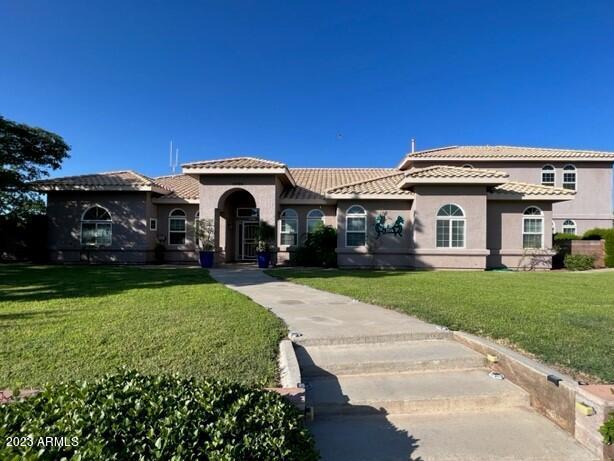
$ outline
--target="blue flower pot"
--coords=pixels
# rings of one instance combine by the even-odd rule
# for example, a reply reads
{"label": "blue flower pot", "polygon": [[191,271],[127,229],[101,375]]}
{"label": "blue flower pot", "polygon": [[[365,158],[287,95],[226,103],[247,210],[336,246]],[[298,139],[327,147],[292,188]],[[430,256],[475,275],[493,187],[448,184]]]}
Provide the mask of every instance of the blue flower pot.
{"label": "blue flower pot", "polygon": [[214,258],[215,252],[213,251],[200,251],[199,254],[199,261],[202,268],[212,268],[214,264]]}
{"label": "blue flower pot", "polygon": [[271,253],[269,252],[258,252],[257,255],[258,267],[264,269],[269,267],[271,259]]}

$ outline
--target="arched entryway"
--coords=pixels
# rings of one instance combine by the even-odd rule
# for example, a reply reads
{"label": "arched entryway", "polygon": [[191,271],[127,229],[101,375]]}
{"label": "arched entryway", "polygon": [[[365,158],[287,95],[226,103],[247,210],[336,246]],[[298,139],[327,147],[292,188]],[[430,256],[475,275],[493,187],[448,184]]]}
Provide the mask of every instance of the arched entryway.
{"label": "arched entryway", "polygon": [[259,220],[259,210],[252,194],[241,188],[235,188],[226,192],[221,196],[218,204],[219,216],[219,246],[223,253],[222,258],[225,262],[238,261],[252,261],[256,259],[256,248],[257,242],[256,237]]}

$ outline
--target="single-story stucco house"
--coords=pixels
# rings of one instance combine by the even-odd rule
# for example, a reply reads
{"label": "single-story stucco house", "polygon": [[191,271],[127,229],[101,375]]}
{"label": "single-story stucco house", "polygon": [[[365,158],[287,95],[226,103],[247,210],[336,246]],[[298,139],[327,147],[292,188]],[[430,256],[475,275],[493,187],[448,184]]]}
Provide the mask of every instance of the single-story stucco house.
{"label": "single-story stucco house", "polygon": [[287,261],[292,250],[321,222],[336,228],[338,235],[338,266],[483,269],[490,267],[551,267],[552,231],[581,233],[592,227],[612,227],[612,152],[498,146],[454,146],[408,153],[395,168],[291,168],[280,162],[250,157],[239,157],[182,164],[182,174],[149,178],[132,170],[57,178],[36,182],[37,189],[47,193],[50,258],[56,262],[99,262],[144,263],[153,261],[156,242],[165,244],[167,262],[196,262],[197,254],[194,232],[196,218],[213,218],[215,223],[216,257],[219,262],[254,260],[255,256],[255,230],[259,220],[271,223],[277,228],[278,263]]}

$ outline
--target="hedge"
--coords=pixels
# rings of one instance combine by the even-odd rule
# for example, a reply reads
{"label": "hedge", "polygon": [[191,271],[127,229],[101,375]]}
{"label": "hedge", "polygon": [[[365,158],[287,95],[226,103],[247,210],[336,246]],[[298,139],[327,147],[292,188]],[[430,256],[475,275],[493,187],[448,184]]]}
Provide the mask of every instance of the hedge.
{"label": "hedge", "polygon": [[575,271],[582,271],[589,270],[594,268],[594,263],[595,259],[593,256],[585,255],[575,255],[567,254],[564,258],[564,265],[568,270]]}
{"label": "hedge", "polygon": [[[106,376],[91,382],[65,382],[49,386],[35,396],[13,403],[0,405],[0,459],[60,459],[64,457],[75,460],[151,459],[196,460],[318,460],[312,437],[304,426],[299,412],[276,393],[220,381],[198,381],[173,375],[146,376],[134,371],[123,370],[118,374]],[[6,444],[14,437],[21,437],[22,446],[12,447]],[[44,437],[56,437],[54,444],[45,443]]]}
{"label": "hedge", "polygon": [[567,233],[557,233],[553,235],[553,241],[556,242],[574,240],[578,240],[583,238],[575,234]]}
{"label": "hedge", "polygon": [[606,254],[605,261],[605,265],[610,268],[614,267],[614,229],[606,229],[596,228],[587,231],[583,234],[583,240],[604,239],[605,241],[605,248]]}

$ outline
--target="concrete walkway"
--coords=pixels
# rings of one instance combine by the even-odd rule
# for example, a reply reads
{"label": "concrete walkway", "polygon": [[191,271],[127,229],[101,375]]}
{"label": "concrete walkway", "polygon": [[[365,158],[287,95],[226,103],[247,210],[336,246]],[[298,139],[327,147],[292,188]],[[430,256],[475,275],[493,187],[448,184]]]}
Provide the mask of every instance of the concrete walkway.
{"label": "concrete walkway", "polygon": [[285,321],[291,332],[306,389],[306,405],[314,409],[315,419],[310,426],[324,460],[429,460],[557,460],[582,461],[595,459],[568,434],[530,408],[528,394],[505,379],[501,381],[490,378],[484,357],[452,340],[449,332],[401,313],[356,301],[346,297],[275,279],[255,268],[230,266],[209,271],[215,279],[269,309]]}

